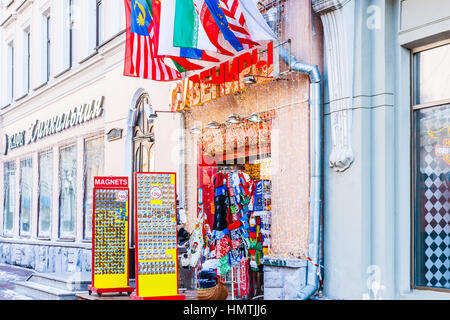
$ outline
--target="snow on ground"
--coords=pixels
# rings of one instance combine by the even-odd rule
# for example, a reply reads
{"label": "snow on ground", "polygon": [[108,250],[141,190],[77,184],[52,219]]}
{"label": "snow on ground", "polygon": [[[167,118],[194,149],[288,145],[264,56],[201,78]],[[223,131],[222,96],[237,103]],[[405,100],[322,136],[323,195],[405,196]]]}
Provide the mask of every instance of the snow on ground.
{"label": "snow on ground", "polygon": [[31,298],[17,292],[15,283],[21,281],[25,281],[34,271],[9,265],[0,264],[0,300],[32,300]]}

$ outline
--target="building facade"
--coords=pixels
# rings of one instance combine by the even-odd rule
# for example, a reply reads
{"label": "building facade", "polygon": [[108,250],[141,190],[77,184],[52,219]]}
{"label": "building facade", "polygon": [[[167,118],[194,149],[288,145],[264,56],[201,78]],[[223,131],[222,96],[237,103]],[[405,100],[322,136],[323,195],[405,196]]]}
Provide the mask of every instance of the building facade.
{"label": "building facade", "polygon": [[3,1],[1,13],[1,119],[2,147],[1,164],[2,178],[0,203],[2,203],[0,249],[0,262],[32,268],[39,272],[91,272],[92,214],[93,176],[129,176],[131,182],[133,170],[151,171],[157,169],[162,171],[179,172],[177,154],[170,149],[178,150],[178,139],[170,128],[179,126],[180,116],[162,114],[154,124],[148,124],[144,105],[151,105],[154,110],[168,110],[169,84],[154,83],[150,86],[148,81],[123,77],[123,60],[125,48],[125,21],[123,1],[79,1]]}
{"label": "building facade", "polygon": [[[135,171],[176,172],[179,204],[186,209],[188,232],[194,230],[199,210],[211,211],[212,177],[219,173],[257,169],[258,180],[272,180],[272,247],[261,262],[263,294],[266,299],[304,299],[300,293],[320,274],[322,295],[331,299],[450,299],[450,193],[449,188],[450,104],[450,4],[445,0],[291,0],[261,1],[260,8],[270,26],[279,32],[281,43],[275,44],[274,66],[283,74],[275,81],[245,88],[178,113],[160,113],[153,122],[148,120],[148,109],[167,111],[173,106],[173,85],[122,77],[125,44],[123,0],[72,0],[4,0],[0,12],[0,131],[1,137],[0,176],[0,262],[32,268],[39,272],[91,272],[91,178],[95,175],[128,176],[131,180]],[[323,83],[323,129],[311,125],[315,86],[310,83]],[[323,141],[323,170],[315,171],[313,141]],[[311,198],[312,177],[320,179],[321,199]],[[301,63],[319,67],[320,79],[306,75]],[[311,221],[311,207],[320,209],[321,217]],[[312,231],[320,221],[320,240]],[[256,135],[252,124],[262,122]],[[312,254],[319,244],[323,254]],[[131,250],[134,246],[134,237],[130,234]],[[238,78],[235,85],[239,87],[244,79]]]}
{"label": "building facade", "polygon": [[[217,194],[224,188],[220,180],[226,177],[228,193],[241,196],[230,196],[231,222],[225,230],[234,230],[236,223],[234,216],[249,216],[255,223],[249,237],[250,245],[248,260],[239,254],[237,247],[231,246],[229,263],[224,263],[223,269],[233,268],[233,274],[240,274],[241,295],[250,298],[263,295],[265,299],[288,300],[298,298],[310,283],[307,276],[317,271],[313,266],[308,268],[308,260],[319,262],[320,235],[314,233],[314,224],[319,228],[320,212],[320,164],[313,160],[320,158],[321,142],[316,130],[320,131],[320,76],[323,64],[322,31],[319,16],[312,11],[311,1],[262,1],[259,9],[278,37],[278,42],[263,44],[249,53],[242,53],[232,60],[201,73],[199,79],[194,76],[184,81],[181,92],[186,92],[184,113],[186,134],[186,172],[185,207],[189,229],[193,231],[199,215],[206,214],[208,226],[216,236],[215,240],[226,242],[227,235],[220,232],[218,211],[225,206],[218,203]],[[252,181],[254,189],[248,207],[244,196],[236,185],[231,187],[238,177]],[[203,253],[204,263],[225,258],[218,253],[218,244],[213,255],[206,249]],[[262,186],[261,208],[257,209],[257,185]],[[229,76],[227,70],[236,70],[239,64],[239,74]],[[256,81],[248,81],[247,77],[253,77]],[[207,82],[208,72],[213,77]],[[308,68],[315,73],[309,75]]]}
{"label": "building facade", "polygon": [[330,298],[351,299],[450,299],[450,256],[448,132],[449,75],[450,5],[447,1],[432,0],[378,1],[318,1],[313,1],[313,9],[321,15],[324,29],[326,82],[324,113],[325,164],[324,173],[324,295]]}

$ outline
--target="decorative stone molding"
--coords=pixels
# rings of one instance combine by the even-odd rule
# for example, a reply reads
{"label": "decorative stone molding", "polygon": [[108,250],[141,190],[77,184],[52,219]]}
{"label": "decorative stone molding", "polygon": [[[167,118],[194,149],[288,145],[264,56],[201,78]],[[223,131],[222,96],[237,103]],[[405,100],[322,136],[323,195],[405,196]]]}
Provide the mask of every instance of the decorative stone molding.
{"label": "decorative stone molding", "polygon": [[351,0],[312,0],[312,6],[314,11],[321,14],[324,14],[325,12],[332,11],[342,8],[345,4],[349,2]]}
{"label": "decorative stone molding", "polygon": [[24,0],[17,8],[17,10],[16,8],[17,13],[22,14],[25,10],[25,9],[29,7],[33,4],[34,0]]}
{"label": "decorative stone molding", "polygon": [[354,154],[351,145],[353,97],[353,59],[354,55],[349,38],[354,32],[346,29],[345,18],[343,14],[343,6],[351,0],[313,0],[313,9],[321,15],[324,31],[324,38],[326,51],[325,55],[328,74],[328,80],[332,144],[333,144],[329,162],[330,166],[340,173],[347,170],[354,161]]}
{"label": "decorative stone molding", "polygon": [[7,18],[2,21],[0,25],[0,28],[6,28],[10,25],[17,20],[17,16],[18,16],[17,12],[13,12],[15,13],[10,14]]}
{"label": "decorative stone molding", "polygon": [[91,250],[87,248],[54,246],[50,245],[40,245],[17,243],[0,242],[0,263],[15,265],[27,268],[33,269],[37,272],[45,273],[58,272],[91,272]]}

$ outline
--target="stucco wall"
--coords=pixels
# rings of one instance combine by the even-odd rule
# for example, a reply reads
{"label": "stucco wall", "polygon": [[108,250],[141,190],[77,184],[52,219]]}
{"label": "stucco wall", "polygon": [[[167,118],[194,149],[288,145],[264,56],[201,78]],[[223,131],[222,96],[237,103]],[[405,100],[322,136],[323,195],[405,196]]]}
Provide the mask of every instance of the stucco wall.
{"label": "stucco wall", "polygon": [[[343,16],[339,31],[349,33],[349,47],[354,56],[349,66],[354,84],[349,105],[352,117],[350,134],[354,160],[349,169],[340,173],[326,165],[324,171],[324,233],[325,268],[324,275],[324,293],[328,298],[345,299],[380,299],[449,298],[449,293],[437,293],[429,290],[421,291],[411,289],[411,137],[410,48],[431,43],[442,38],[443,32],[448,34],[450,27],[446,24],[449,20],[448,1],[432,1],[408,0],[404,1],[358,0],[345,2],[345,7],[338,9]],[[333,147],[332,132],[333,128],[330,91],[339,85],[331,76],[332,65],[326,64],[325,123],[325,163],[329,158]],[[333,41],[325,38],[325,48]],[[344,63],[340,57],[333,63]]]}

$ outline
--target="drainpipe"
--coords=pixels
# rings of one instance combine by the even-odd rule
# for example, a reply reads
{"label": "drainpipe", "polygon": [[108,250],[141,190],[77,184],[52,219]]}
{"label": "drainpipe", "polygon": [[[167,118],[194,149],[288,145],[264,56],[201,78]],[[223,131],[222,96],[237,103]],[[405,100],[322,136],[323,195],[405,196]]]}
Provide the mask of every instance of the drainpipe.
{"label": "drainpipe", "polygon": [[179,180],[180,188],[178,192],[179,192],[179,207],[184,209],[185,207],[184,181],[185,175],[185,115],[184,113],[180,113],[180,132],[179,141],[180,155],[179,172],[180,176],[178,180]]}
{"label": "drainpipe", "polygon": [[310,220],[309,233],[308,256],[311,260],[308,261],[306,285],[302,287],[296,297],[301,300],[307,300],[316,293],[319,288],[318,276],[319,268],[320,226],[320,220],[322,208],[322,131],[322,81],[319,69],[317,65],[311,65],[298,62],[295,58],[291,56],[290,51],[279,45],[280,56],[286,64],[290,65],[290,69],[295,72],[299,72],[308,75],[310,80],[310,113],[311,159],[310,192]]}

